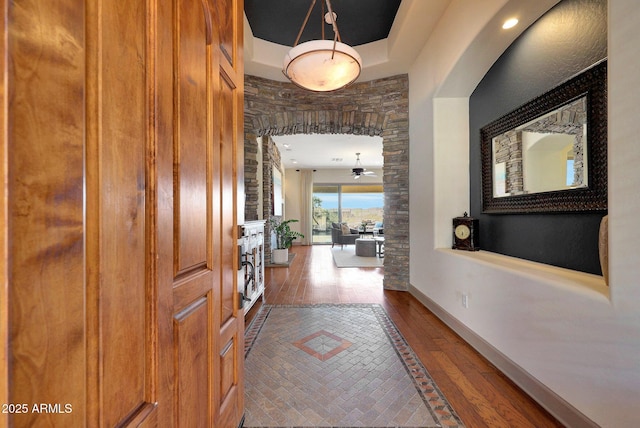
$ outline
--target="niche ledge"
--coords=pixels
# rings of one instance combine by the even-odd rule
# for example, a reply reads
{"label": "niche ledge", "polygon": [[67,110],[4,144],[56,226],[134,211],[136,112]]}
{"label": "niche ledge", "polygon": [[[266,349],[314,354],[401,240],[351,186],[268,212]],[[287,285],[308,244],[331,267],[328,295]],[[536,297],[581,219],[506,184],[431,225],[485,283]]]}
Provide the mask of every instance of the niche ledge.
{"label": "niche ledge", "polygon": [[445,248],[439,248],[435,250],[445,256],[458,257],[499,270],[512,274],[539,281],[554,286],[563,288],[599,300],[610,300],[610,291],[602,276],[582,272],[518,258],[481,250],[476,252],[456,250]]}

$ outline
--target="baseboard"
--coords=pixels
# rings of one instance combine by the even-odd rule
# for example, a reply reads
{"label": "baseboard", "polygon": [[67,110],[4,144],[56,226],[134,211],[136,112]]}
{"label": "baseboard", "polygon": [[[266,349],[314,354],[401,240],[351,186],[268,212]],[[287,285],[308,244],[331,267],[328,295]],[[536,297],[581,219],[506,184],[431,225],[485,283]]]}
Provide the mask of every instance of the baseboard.
{"label": "baseboard", "polygon": [[573,406],[539,381],[534,377],[458,320],[427,296],[413,286],[409,285],[409,292],[427,308],[508,377],[534,400],[567,427],[591,427],[596,428],[600,426],[595,423]]}

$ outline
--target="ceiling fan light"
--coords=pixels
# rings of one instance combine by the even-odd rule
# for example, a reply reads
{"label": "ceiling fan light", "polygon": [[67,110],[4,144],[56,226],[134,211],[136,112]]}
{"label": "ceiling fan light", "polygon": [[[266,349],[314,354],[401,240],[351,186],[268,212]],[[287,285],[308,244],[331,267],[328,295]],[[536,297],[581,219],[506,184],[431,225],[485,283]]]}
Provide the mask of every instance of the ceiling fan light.
{"label": "ceiling fan light", "polygon": [[285,56],[283,66],[283,72],[293,83],[305,89],[318,92],[325,92],[334,91],[345,87],[354,82],[361,75],[362,61],[360,56],[355,49],[343,43],[330,40],[312,40],[295,46]]}

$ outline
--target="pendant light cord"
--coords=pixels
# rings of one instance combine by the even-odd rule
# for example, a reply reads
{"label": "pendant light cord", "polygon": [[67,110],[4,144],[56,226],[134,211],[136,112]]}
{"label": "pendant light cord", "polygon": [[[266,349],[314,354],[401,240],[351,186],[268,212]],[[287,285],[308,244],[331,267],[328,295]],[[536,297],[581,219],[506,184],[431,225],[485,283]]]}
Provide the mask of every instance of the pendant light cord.
{"label": "pendant light cord", "polygon": [[331,22],[334,32],[335,36],[334,37],[334,42],[337,38],[337,41],[342,42],[340,34],[338,28],[331,5],[330,0],[326,0],[326,2],[328,9],[329,16],[331,17]]}
{"label": "pendant light cord", "polygon": [[316,0],[313,0],[310,6],[303,23],[300,29],[296,39],[293,46],[297,46],[303,32],[304,28],[305,28],[311,13],[316,2]]}
{"label": "pendant light cord", "polygon": [[[336,41],[341,42],[341,38],[337,24],[335,19],[330,0],[325,0],[328,11],[328,15],[331,19],[331,23],[334,33],[334,46],[333,50],[332,59],[335,52]],[[312,0],[309,8],[298,34],[293,46],[297,46],[308,21],[317,0]],[[321,37],[323,41],[325,37],[324,22],[324,3],[322,4],[321,21]]]}

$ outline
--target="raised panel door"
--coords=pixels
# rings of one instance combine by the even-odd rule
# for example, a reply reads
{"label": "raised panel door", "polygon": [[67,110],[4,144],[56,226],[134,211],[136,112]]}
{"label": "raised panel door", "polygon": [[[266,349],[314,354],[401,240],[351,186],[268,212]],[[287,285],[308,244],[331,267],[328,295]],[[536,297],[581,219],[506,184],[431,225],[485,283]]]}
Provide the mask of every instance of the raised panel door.
{"label": "raised panel door", "polygon": [[[174,85],[173,92],[174,102],[172,151],[172,173],[173,257],[174,263],[173,296],[175,327],[180,332],[174,334],[174,356],[179,356],[175,362],[175,376],[178,387],[174,398],[178,424],[203,422],[206,403],[206,425],[230,427],[239,426],[243,413],[243,396],[242,371],[244,318],[239,310],[236,276],[236,243],[237,135],[237,126],[243,122],[238,119],[235,73],[222,80],[220,62],[224,57],[219,48],[220,30],[215,12],[220,3],[203,0],[175,0],[174,5]],[[201,351],[194,354],[185,343],[198,343]],[[207,399],[203,401],[202,382],[207,379]],[[226,16],[237,16],[240,11],[227,11]],[[208,316],[204,317],[204,307],[208,310]],[[195,391],[188,391],[190,384]]]}
{"label": "raised panel door", "polygon": [[11,280],[0,302],[0,375],[7,379],[0,392],[3,402],[50,403],[55,413],[0,416],[1,426],[239,426],[243,412],[243,318],[237,293],[236,232],[241,175],[242,103],[241,35],[242,3],[229,0],[162,0],[100,1],[58,0],[51,2],[9,2],[3,10],[4,62],[0,63],[5,74],[0,93],[8,107],[2,144],[7,157],[2,170],[7,178],[7,193],[1,214],[1,234],[10,255],[0,277]]}

